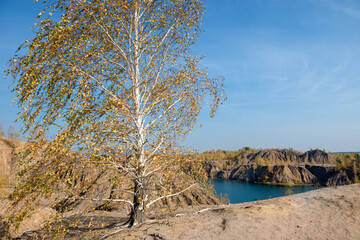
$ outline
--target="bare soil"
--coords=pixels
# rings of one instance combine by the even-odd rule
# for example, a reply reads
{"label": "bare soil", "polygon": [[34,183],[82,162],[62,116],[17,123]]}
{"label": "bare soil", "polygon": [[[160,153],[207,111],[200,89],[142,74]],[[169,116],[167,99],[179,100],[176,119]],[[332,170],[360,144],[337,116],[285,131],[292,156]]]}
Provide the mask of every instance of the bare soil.
{"label": "bare soil", "polygon": [[[360,184],[325,188],[285,197],[247,203],[212,206],[204,206],[190,207],[166,214],[160,217],[155,213],[150,214],[148,223],[128,228],[120,228],[118,224],[126,220],[124,215],[113,213],[99,212],[83,217],[77,227],[71,229],[65,239],[105,239],[109,240],[122,239],[241,239],[314,239],[318,240],[327,239],[360,239]],[[69,225],[74,220],[70,216],[67,220]],[[92,230],[87,229],[90,223],[92,226]],[[27,234],[36,237],[36,233]]]}
{"label": "bare soil", "polygon": [[158,223],[156,222],[137,227],[134,229],[126,229],[108,238],[109,239],[211,239],[307,239],[360,239],[360,183],[346,186],[326,188],[286,197],[248,203],[236,204],[215,207],[195,212],[188,212],[183,215],[166,219]]}

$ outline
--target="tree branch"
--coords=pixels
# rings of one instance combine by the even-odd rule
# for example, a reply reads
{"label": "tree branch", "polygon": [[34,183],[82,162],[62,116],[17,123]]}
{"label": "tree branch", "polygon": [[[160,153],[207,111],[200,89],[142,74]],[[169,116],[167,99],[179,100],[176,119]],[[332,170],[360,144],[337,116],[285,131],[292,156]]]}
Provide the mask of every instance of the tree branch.
{"label": "tree branch", "polygon": [[196,185],[196,183],[191,185],[188,188],[184,189],[181,191],[176,193],[163,196],[156,199],[147,204],[146,207],[147,208],[156,202],[162,199],[175,196],[180,194],[188,190],[194,186]]}
{"label": "tree branch", "polygon": [[119,202],[123,202],[127,203],[133,207],[134,205],[131,201],[123,199],[111,199],[95,198],[82,198],[78,197],[80,198],[72,197],[62,197],[57,199],[73,200],[81,200],[98,201],[104,201]]}

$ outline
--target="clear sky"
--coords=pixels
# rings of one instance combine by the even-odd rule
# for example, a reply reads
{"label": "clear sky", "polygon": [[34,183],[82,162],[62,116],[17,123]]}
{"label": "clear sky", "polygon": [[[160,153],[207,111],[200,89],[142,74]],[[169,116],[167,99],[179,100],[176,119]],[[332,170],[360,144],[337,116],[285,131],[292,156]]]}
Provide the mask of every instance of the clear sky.
{"label": "clear sky", "polygon": [[[203,64],[212,76],[224,76],[228,99],[220,109],[215,117],[210,119],[207,112],[203,112],[200,117],[201,128],[196,128],[194,132],[186,138],[185,145],[201,150],[219,149],[234,150],[247,146],[255,148],[292,148],[305,151],[311,148],[318,148],[330,151],[360,151],[360,1],[355,0],[208,0],[202,35],[194,50],[198,53],[206,55]],[[34,3],[30,0],[0,0],[0,71],[4,70],[8,61],[22,42],[32,36],[30,29],[33,25],[36,16],[41,9],[41,3]],[[18,110],[15,105],[9,106],[14,96],[8,90],[11,80],[6,78],[0,81],[0,121],[6,129],[11,123],[18,128],[22,125],[12,123]]]}

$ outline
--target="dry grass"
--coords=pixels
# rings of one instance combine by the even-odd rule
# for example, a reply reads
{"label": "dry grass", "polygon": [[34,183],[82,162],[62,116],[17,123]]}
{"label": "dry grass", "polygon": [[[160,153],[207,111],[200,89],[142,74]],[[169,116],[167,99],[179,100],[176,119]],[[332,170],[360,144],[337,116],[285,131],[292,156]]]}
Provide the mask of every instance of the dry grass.
{"label": "dry grass", "polygon": [[11,192],[11,190],[7,188],[0,188],[0,200],[6,199],[9,195]]}
{"label": "dry grass", "polygon": [[0,200],[6,198],[11,191],[15,184],[15,182],[14,178],[9,175],[11,174],[2,173],[4,172],[0,171]]}
{"label": "dry grass", "polygon": [[4,199],[11,191],[13,188],[15,184],[15,174],[10,174],[8,167],[10,166],[6,164],[11,161],[12,156],[11,151],[9,153],[8,147],[14,149],[20,146],[22,142],[13,141],[13,140],[7,138],[1,137],[0,138],[0,148],[4,148],[5,153],[2,156],[2,158],[10,158],[8,159],[1,159],[4,161],[0,161],[0,199]]}
{"label": "dry grass", "polygon": [[12,140],[7,138],[1,137],[0,138],[3,142],[4,142],[9,146],[13,148],[19,147],[19,142],[17,141]]}

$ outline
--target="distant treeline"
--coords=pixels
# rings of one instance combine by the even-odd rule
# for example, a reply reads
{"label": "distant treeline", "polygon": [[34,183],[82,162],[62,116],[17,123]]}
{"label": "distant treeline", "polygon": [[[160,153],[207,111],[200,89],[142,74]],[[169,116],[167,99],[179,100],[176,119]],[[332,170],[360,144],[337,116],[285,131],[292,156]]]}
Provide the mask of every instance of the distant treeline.
{"label": "distant treeline", "polygon": [[206,151],[202,153],[197,153],[195,154],[198,159],[206,161],[221,160],[231,160],[237,158],[239,159],[237,160],[241,160],[241,153],[246,152],[250,152],[255,153],[261,150],[256,149],[252,149],[249,147],[245,147],[243,148],[235,151],[227,150],[212,150]]}
{"label": "distant treeline", "polygon": [[336,168],[337,170],[351,168],[353,169],[354,173],[357,173],[360,168],[360,154],[358,153],[332,153],[332,155],[334,155],[336,159]]}
{"label": "distant treeline", "polygon": [[291,148],[287,149],[253,149],[249,147],[243,147],[244,148],[235,151],[225,150],[212,150],[201,153],[196,153],[195,155],[199,160],[206,161],[220,161],[224,160],[229,161],[235,161],[239,164],[250,164],[265,165],[274,164],[278,165],[287,164],[297,164],[301,163],[312,164],[333,164],[338,166],[336,168],[343,169],[360,165],[360,154],[356,152],[352,153],[332,153],[317,149],[315,150],[311,149],[304,154]]}

